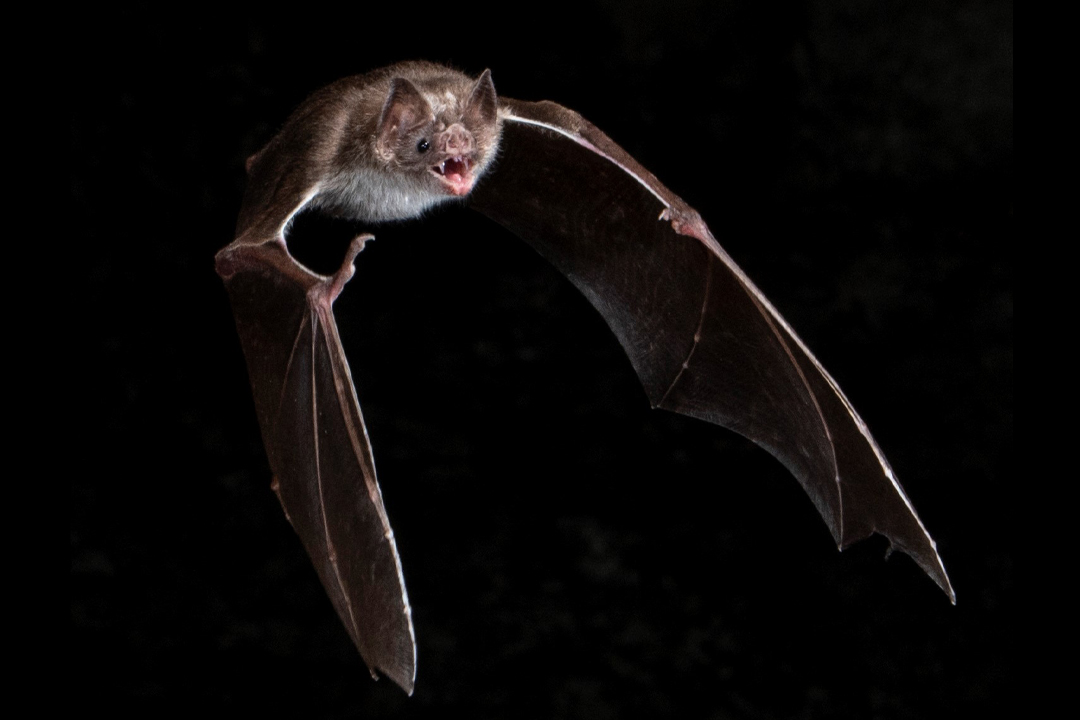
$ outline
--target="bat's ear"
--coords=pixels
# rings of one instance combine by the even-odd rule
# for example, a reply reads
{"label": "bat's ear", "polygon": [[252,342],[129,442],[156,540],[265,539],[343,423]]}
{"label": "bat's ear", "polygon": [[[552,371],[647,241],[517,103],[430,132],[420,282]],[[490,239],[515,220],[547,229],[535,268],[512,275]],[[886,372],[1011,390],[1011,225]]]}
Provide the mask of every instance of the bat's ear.
{"label": "bat's ear", "polygon": [[466,104],[463,116],[466,126],[471,128],[494,125],[497,117],[497,97],[489,69],[485,69],[474,85]]}
{"label": "bat's ear", "polygon": [[417,127],[429,121],[432,116],[432,111],[427,101],[411,82],[402,78],[395,78],[392,83],[381,113],[376,131],[377,142],[380,148],[393,148],[398,140]]}

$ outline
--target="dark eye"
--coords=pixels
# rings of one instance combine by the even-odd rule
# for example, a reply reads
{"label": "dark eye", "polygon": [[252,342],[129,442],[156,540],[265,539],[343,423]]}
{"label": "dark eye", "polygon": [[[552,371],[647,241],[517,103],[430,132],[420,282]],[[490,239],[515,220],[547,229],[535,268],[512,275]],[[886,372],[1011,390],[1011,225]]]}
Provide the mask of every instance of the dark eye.
{"label": "dark eye", "polygon": [[421,139],[417,145],[417,151],[420,153],[424,153],[430,148],[429,142],[425,139]]}

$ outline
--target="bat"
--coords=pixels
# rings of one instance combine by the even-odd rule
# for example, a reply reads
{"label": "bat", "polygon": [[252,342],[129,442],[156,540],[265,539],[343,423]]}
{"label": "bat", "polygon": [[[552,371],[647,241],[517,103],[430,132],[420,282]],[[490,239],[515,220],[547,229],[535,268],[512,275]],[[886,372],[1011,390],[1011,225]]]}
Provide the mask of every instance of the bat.
{"label": "bat", "polygon": [[262,435],[273,474],[272,488],[304,545],[337,612],[374,678],[384,673],[411,695],[415,678],[415,636],[400,560],[376,476],[372,450],[332,311],[370,234],[355,237],[336,273],[320,276],[293,259],[285,239],[296,214],[313,210],[370,224],[412,218],[443,202],[464,202],[520,236],[559,269],[598,309],[628,355],[652,405],[732,429],[769,451],[787,467],[811,498],[840,549],[876,532],[913,559],[955,604],[955,595],[936,547],[874,439],[842,391],[784,319],[716,241],[698,214],[599,130],[573,111],[551,102],[524,102],[498,97],[489,70],[475,78],[433,63],[407,62],[338,81],[314,93],[288,119],[278,134],[247,162],[248,181],[234,241],[216,254],[216,269],[227,287],[247,364]]}

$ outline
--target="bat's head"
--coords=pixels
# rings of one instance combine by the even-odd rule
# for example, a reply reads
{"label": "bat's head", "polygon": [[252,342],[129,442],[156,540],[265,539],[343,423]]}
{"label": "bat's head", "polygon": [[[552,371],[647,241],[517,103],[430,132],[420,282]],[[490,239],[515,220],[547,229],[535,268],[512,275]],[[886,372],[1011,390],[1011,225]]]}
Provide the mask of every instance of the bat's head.
{"label": "bat's head", "polygon": [[439,68],[439,73],[409,72],[413,77],[394,77],[376,127],[376,154],[392,172],[406,174],[434,199],[439,198],[462,197],[468,194],[495,155],[499,136],[497,98],[490,74],[487,70],[476,80],[446,68]]}

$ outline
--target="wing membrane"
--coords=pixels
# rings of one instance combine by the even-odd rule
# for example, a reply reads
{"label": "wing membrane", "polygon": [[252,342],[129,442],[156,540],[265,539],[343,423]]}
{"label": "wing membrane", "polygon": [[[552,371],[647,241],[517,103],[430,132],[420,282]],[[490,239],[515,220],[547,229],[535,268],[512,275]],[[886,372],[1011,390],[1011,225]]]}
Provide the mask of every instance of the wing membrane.
{"label": "wing membrane", "polygon": [[247,362],[260,425],[274,475],[273,487],[291,524],[299,535],[336,610],[375,677],[379,670],[411,694],[415,675],[415,645],[411,614],[396,546],[382,500],[368,438],[330,306],[353,271],[353,259],[364,241],[355,241],[340,271],[333,277],[317,276],[296,263],[280,240],[260,244],[234,243],[218,254],[217,267],[226,283]]}
{"label": "wing membrane", "polygon": [[625,350],[653,405],[728,427],[767,449],[792,472],[816,505],[840,549],[877,531],[913,559],[955,602],[955,596],[933,542],[863,422],[833,380],[779,314],[714,239],[700,216],[601,132],[573,112],[552,103],[527,103],[503,99],[504,128],[500,160],[469,197],[470,204],[523,238],[569,278],[601,313]]}

